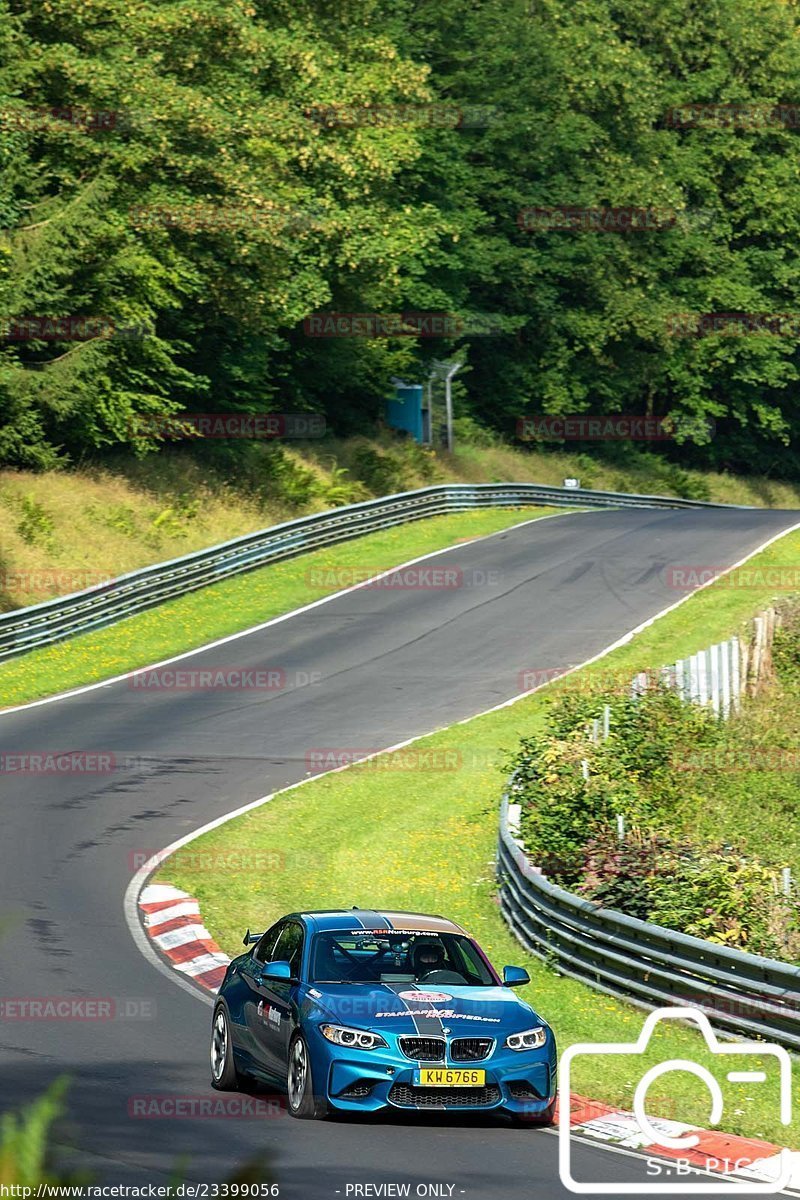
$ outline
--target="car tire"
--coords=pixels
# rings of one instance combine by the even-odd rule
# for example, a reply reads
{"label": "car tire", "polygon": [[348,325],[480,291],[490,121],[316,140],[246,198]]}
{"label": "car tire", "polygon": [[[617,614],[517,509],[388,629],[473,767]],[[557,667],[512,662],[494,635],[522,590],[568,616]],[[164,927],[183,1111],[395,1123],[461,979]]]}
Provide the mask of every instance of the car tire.
{"label": "car tire", "polygon": [[287,1068],[287,1107],[290,1115],[299,1119],[323,1119],[329,1114],[329,1106],[326,1098],[315,1096],[310,1057],[305,1039],[298,1031],[292,1038],[290,1043]]}
{"label": "car tire", "polygon": [[539,1112],[534,1114],[528,1115],[517,1113],[508,1113],[513,1126],[519,1128],[538,1128],[552,1126],[555,1120],[556,1108],[556,1099],[554,1098],[546,1108]]}
{"label": "car tire", "polygon": [[242,1082],[242,1078],[235,1064],[229,1014],[225,1005],[220,1003],[215,1006],[212,1022],[212,1032],[210,1052],[211,1064],[211,1086],[217,1090],[230,1091],[238,1090]]}

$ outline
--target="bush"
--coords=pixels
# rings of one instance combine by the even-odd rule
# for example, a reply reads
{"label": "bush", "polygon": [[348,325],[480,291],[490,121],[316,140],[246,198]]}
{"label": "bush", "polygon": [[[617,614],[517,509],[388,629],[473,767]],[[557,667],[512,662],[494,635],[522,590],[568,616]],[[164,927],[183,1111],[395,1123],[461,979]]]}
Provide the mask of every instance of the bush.
{"label": "bush", "polygon": [[692,936],[772,957],[784,957],[789,951],[797,953],[798,905],[777,895],[777,874],[756,860],[744,856],[729,846],[697,848],[672,861],[670,870],[660,875],[653,890],[649,919],[654,923],[677,929]]}
{"label": "bush", "polygon": [[586,848],[579,893],[607,908],[616,909],[630,916],[643,920],[650,919],[651,897],[655,877],[668,869],[670,841],[663,835],[631,828],[621,842],[616,829],[605,828],[589,841]]}
{"label": "bush", "polygon": [[710,489],[706,480],[698,476],[693,476],[683,468],[670,463],[668,471],[664,474],[668,483],[678,497],[693,500],[706,501],[710,499]]}
{"label": "bush", "polygon": [[[521,806],[521,830],[528,854],[549,877],[603,906],[704,939],[769,956],[794,959],[800,956],[800,904],[778,894],[778,872],[755,857],[746,856],[739,848],[677,836],[684,811],[697,801],[688,792],[689,772],[680,770],[711,748],[723,746],[728,732],[708,710],[684,702],[676,693],[651,681],[651,686],[639,696],[580,693],[565,694],[549,707],[543,731],[523,740],[507,765],[514,771],[511,793]],[[590,723],[601,716],[606,703],[610,710],[609,738],[594,742]],[[799,649],[786,634],[779,654],[793,664]],[[628,833],[619,842],[616,816],[624,816]]]}
{"label": "bush", "polygon": [[800,685],[800,620],[796,619],[792,621],[787,621],[775,630],[772,652],[773,656],[773,665],[779,680],[784,686],[796,688]]}
{"label": "bush", "polygon": [[353,455],[353,469],[357,477],[376,495],[383,495],[405,490],[409,485],[409,465],[400,454],[365,444],[357,447]]}
{"label": "bush", "polygon": [[351,479],[347,468],[337,466],[333,461],[330,467],[330,480],[321,486],[319,494],[326,506],[335,507],[354,504],[370,498],[368,490],[360,481]]}
{"label": "bush", "polygon": [[567,887],[579,877],[585,844],[606,817],[605,811],[598,813],[596,798],[582,775],[581,762],[589,752],[587,744],[576,737],[562,741],[555,738],[533,738],[524,740],[521,748],[510,764],[516,775],[511,789],[513,798],[521,804],[521,828],[528,852],[544,873]]}
{"label": "bush", "polygon": [[307,467],[282,446],[274,442],[239,440],[230,441],[210,439],[193,443],[193,454],[197,462],[208,469],[211,478],[235,479],[239,490],[252,496],[257,502],[282,506],[288,509],[307,508],[316,497],[320,489],[320,481],[316,473]]}
{"label": "bush", "polygon": [[[695,747],[715,743],[720,736],[717,721],[706,711],[687,704],[663,686],[654,686],[640,696],[567,693],[549,708],[544,733],[523,740],[507,765],[515,774],[514,793],[521,806],[521,825],[527,848],[543,871],[567,887],[582,878],[587,843],[623,815],[630,826],[668,826],[686,800],[686,779],[676,768]],[[601,718],[606,704],[610,710],[609,739],[593,742],[590,722]]]}
{"label": "bush", "polygon": [[198,500],[187,493],[183,493],[176,497],[173,503],[154,517],[151,522],[148,541],[157,548],[161,544],[162,538],[173,539],[180,539],[188,536],[192,524],[198,518],[200,506]]}
{"label": "bush", "polygon": [[772,957],[795,959],[800,951],[800,905],[778,893],[778,873],[753,858],[746,857],[731,846],[693,845],[691,841],[652,831],[630,830],[621,844],[615,830],[605,829],[588,842],[579,893],[607,908],[705,940]]}
{"label": "bush", "polygon": [[[5,1112],[0,1120],[0,1185],[5,1188],[35,1188],[43,1183],[54,1182],[55,1178],[48,1165],[51,1126],[63,1111],[63,1098],[67,1085],[66,1077],[61,1077],[52,1084],[47,1092],[19,1113]],[[72,1183],[84,1182],[76,1177]]]}
{"label": "bush", "polygon": [[527,849],[537,864],[549,876],[564,886],[570,886],[581,879],[587,842],[621,814],[633,821],[641,816],[643,805],[638,780],[609,755],[604,756],[600,744],[594,743],[583,726],[564,738],[548,735],[526,739],[509,764],[515,772],[512,793],[521,806],[521,827]]}
{"label": "bush", "polygon": [[484,449],[497,447],[503,444],[503,438],[495,431],[481,424],[472,417],[464,415],[454,419],[453,424],[454,443],[456,447],[465,446],[470,446]]}
{"label": "bush", "polygon": [[17,503],[19,511],[21,515],[16,527],[18,534],[27,545],[48,545],[54,532],[53,520],[40,503],[32,495],[25,495],[18,498]]}
{"label": "bush", "polygon": [[443,473],[434,450],[430,447],[420,445],[411,437],[387,436],[383,445],[363,441],[357,442],[348,455],[348,464],[352,472],[374,495],[379,496],[409,490],[419,486],[434,483],[442,479]]}
{"label": "bush", "polygon": [[432,484],[441,480],[443,475],[433,447],[423,446],[412,440],[407,440],[402,446],[401,453],[413,473],[426,484]]}
{"label": "bush", "polygon": [[587,453],[578,453],[575,457],[575,465],[582,487],[589,488],[594,488],[597,477],[599,463]]}

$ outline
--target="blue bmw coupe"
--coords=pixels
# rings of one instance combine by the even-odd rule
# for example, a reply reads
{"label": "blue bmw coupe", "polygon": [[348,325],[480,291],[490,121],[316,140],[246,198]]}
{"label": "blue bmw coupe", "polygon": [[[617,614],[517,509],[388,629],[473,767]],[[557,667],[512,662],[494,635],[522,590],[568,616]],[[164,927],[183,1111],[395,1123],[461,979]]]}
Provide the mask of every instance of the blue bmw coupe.
{"label": "blue bmw coupe", "polygon": [[214,1004],[211,1045],[212,1086],[234,1090],[250,1076],[286,1091],[289,1112],[297,1118],[321,1118],[333,1111],[369,1113],[383,1109],[504,1111],[517,1123],[546,1125],[553,1121],[556,1091],[556,1047],[552,1030],[533,1008],[511,990],[530,981],[525,969],[506,966],[501,979],[478,944],[460,926],[439,916],[357,909],[293,913],[281,919],[264,934],[244,936],[248,950],[230,963]]}

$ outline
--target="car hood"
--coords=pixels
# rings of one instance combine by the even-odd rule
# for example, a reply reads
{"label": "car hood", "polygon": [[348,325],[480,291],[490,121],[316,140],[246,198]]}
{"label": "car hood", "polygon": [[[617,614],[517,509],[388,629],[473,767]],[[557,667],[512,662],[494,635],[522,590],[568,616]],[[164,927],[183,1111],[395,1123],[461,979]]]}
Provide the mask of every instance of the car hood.
{"label": "car hood", "polygon": [[304,1007],[309,1015],[379,1032],[418,1033],[430,1035],[441,1033],[444,1025],[452,1035],[497,1035],[497,1031],[516,1032],[543,1023],[533,1008],[505,987],[478,987],[444,985],[440,988],[406,984],[312,984],[305,989]]}

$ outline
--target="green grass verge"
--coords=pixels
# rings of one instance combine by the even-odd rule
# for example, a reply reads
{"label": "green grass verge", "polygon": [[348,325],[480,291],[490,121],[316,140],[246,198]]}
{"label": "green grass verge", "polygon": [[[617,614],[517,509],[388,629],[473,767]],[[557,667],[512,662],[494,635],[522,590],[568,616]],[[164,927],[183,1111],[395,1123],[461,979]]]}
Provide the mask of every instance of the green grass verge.
{"label": "green grass verge", "polygon": [[373,534],[334,547],[306,554],[215,584],[94,633],[82,635],[14,659],[0,667],[0,706],[15,705],[106,679],[151,663],[166,659],[286,613],[347,586],[348,582],[473,538],[484,536],[525,521],[565,513],[563,509],[541,507],[522,510],[488,509],[432,518]]}
{"label": "green grass verge", "polygon": [[[520,963],[528,967],[533,983],[524,993],[554,1026],[562,1049],[578,1041],[631,1041],[641,1028],[641,1012],[554,973],[519,947],[499,915],[493,874],[499,799],[504,780],[503,756],[542,716],[551,688],[509,706],[415,742],[413,750],[321,778],[276,796],[272,801],[204,836],[170,859],[157,875],[198,897],[206,923],[229,954],[239,953],[244,927],[265,927],[283,912],[304,908],[359,905],[441,912],[465,924],[484,945],[495,964]],[[592,1057],[576,1061],[572,1090],[630,1108],[635,1085],[646,1066],[669,1057],[687,1057],[708,1065],[724,1087],[726,1131],[800,1146],[800,1118],[788,1129],[779,1124],[776,1075],[771,1069],[769,1087],[728,1083],[692,1029],[662,1026],[649,1054],[638,1060]],[[694,597],[587,671],[629,673],[665,663],[729,634],[772,597],[768,588],[732,588],[721,581]],[[660,1081],[654,1105],[663,1115],[708,1125],[708,1095],[702,1084],[689,1074],[674,1072]],[[800,533],[782,538],[752,562],[760,566],[792,565],[800,551]],[[418,752],[435,749],[450,752],[443,757],[459,769],[432,771]],[[226,871],[224,861],[238,865]]]}

